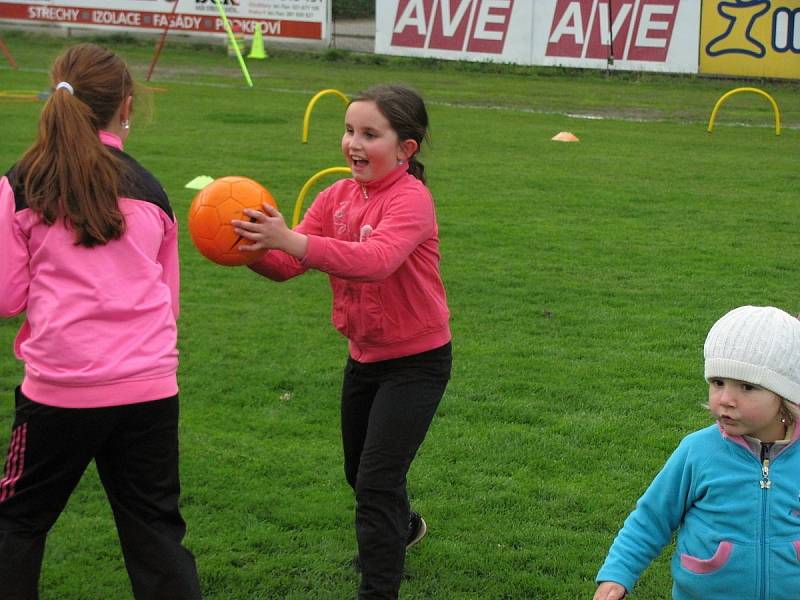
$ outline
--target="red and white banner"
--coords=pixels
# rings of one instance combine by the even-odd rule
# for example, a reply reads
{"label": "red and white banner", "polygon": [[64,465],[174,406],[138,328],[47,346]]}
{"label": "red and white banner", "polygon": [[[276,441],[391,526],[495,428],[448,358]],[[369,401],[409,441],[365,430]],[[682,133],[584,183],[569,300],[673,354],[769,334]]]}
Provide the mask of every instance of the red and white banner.
{"label": "red and white banner", "polygon": [[[168,28],[185,33],[224,34],[224,25],[214,0],[119,0],[112,3],[100,0],[27,0],[11,1],[1,0],[0,5],[0,19],[24,21],[30,23],[55,23],[69,27],[88,27],[117,30],[161,30]],[[279,38],[284,41],[296,40],[329,42],[330,0],[220,0],[230,24],[246,34],[252,34],[258,26],[266,37]]]}
{"label": "red and white banner", "polygon": [[679,0],[382,0],[376,4],[376,52],[380,53],[462,60],[504,62],[523,64],[697,73],[700,17],[700,1]]}
{"label": "red and white banner", "polygon": [[529,0],[383,0],[376,3],[376,53],[434,57],[462,60],[506,62],[529,64],[531,59],[531,46],[533,3]]}
{"label": "red and white banner", "polygon": [[698,53],[700,18],[700,2],[688,2],[684,0],[554,0],[536,4],[533,63],[543,65],[694,73],[698,72]]}

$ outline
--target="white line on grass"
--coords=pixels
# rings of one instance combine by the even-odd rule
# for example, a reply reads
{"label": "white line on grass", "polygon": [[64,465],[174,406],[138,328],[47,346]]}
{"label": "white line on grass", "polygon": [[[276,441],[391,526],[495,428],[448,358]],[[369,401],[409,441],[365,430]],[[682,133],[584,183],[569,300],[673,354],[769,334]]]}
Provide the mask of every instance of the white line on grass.
{"label": "white line on grass", "polygon": [[[498,110],[504,110],[517,113],[549,115],[565,117],[580,120],[601,120],[649,123],[707,124],[706,120],[685,120],[665,118],[648,118],[619,115],[608,116],[595,113],[578,113],[530,108],[487,104],[456,103],[432,100],[426,100],[426,104],[456,108]],[[241,84],[230,84],[219,82],[184,81],[165,79],[159,81],[155,84],[166,84],[229,89],[238,89],[244,91],[259,91],[303,95],[314,95],[318,90],[304,90],[281,88],[262,87],[245,89]],[[716,126],[730,127],[763,128],[774,129],[774,123],[756,124],[737,122],[716,122]],[[16,71],[36,73],[48,73],[48,69],[30,68],[21,68]],[[800,130],[800,125],[785,124],[781,123],[781,129]],[[0,66],[0,71],[12,69],[7,66]],[[253,76],[253,81],[257,80],[259,76]]]}

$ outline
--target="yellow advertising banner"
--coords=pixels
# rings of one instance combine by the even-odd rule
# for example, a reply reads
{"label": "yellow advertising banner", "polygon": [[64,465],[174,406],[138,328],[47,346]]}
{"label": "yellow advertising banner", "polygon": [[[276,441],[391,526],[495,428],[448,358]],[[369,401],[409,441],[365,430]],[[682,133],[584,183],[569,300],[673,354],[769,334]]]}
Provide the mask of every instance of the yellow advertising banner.
{"label": "yellow advertising banner", "polygon": [[800,0],[703,0],[700,48],[700,72],[705,74],[800,79]]}

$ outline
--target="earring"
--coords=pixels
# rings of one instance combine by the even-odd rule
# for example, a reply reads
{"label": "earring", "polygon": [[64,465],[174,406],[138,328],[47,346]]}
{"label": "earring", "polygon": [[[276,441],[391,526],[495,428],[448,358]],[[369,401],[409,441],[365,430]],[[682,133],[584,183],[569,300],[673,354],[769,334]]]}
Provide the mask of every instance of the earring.
{"label": "earring", "polygon": [[130,125],[129,120],[126,119],[121,122],[121,127],[122,125],[123,129],[128,130],[130,129]]}
{"label": "earring", "polygon": [[780,411],[780,418],[781,422],[785,427],[788,424],[794,423],[795,419],[793,414],[785,404],[782,404]]}
{"label": "earring", "polygon": [[405,161],[403,160],[398,160],[397,163],[399,165],[404,165],[405,163]]}

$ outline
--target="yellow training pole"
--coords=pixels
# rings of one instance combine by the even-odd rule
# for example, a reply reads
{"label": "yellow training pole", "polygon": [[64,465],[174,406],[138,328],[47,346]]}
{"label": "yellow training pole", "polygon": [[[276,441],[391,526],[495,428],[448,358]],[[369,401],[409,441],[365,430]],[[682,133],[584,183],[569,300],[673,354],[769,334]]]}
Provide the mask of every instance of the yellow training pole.
{"label": "yellow training pole", "polygon": [[250,75],[240,51],[239,46],[235,38],[225,12],[219,0],[214,0],[220,14],[222,21],[230,42],[233,46],[242,71],[249,86],[253,88],[253,84]]}
{"label": "yellow training pole", "polygon": [[767,93],[760,89],[751,87],[741,87],[729,91],[720,97],[712,111],[708,126],[708,132],[712,134],[713,127],[717,112],[723,103],[732,95],[742,92],[749,92],[761,95],[768,99],[772,106],[775,116],[775,126],[776,136],[780,136],[780,115],[778,106],[774,99]]}
{"label": "yellow training pole", "polygon": [[294,228],[299,222],[303,201],[310,188],[321,178],[329,174],[338,173],[345,173],[350,174],[352,170],[348,167],[331,167],[320,171],[307,180],[301,189],[295,204],[291,227]]}
{"label": "yellow training pole", "polygon": [[349,102],[349,98],[341,92],[335,89],[324,89],[315,94],[309,102],[306,108],[304,117],[302,139],[302,143],[307,143],[309,130],[309,123],[312,110],[317,101],[323,96],[327,94],[337,94],[344,102],[346,106]]}

